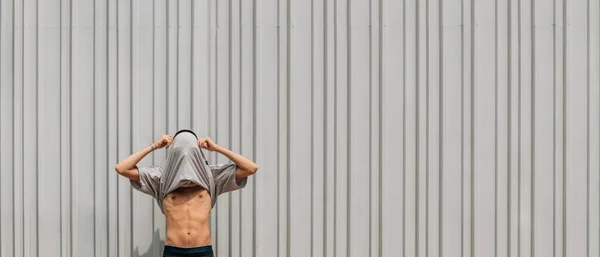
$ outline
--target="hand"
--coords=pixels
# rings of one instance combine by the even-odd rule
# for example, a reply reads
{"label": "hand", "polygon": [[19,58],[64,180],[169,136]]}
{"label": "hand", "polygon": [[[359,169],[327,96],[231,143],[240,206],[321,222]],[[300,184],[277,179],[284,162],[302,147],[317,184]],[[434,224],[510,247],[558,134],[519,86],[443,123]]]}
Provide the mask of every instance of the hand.
{"label": "hand", "polygon": [[219,147],[219,145],[218,145],[211,140],[210,137],[205,137],[207,138],[202,138],[198,140],[198,146],[201,148],[211,151],[217,151]]}
{"label": "hand", "polygon": [[173,136],[171,135],[162,134],[157,140],[152,143],[152,147],[153,145],[155,149],[158,149],[166,147],[168,148],[172,143],[173,141]]}

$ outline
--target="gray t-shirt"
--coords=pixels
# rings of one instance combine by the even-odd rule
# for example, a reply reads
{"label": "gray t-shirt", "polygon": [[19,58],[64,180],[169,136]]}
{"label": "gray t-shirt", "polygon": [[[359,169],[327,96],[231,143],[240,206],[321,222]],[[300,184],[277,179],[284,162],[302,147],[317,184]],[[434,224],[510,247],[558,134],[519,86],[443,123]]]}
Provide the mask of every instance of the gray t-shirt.
{"label": "gray t-shirt", "polygon": [[227,164],[209,165],[201,150],[197,145],[196,140],[194,135],[190,133],[182,133],[177,135],[167,154],[167,159],[163,165],[150,166],[144,167],[138,167],[139,175],[139,181],[130,180],[131,185],[134,189],[153,196],[156,200],[163,213],[163,199],[171,192],[180,187],[186,186],[192,183],[200,186],[206,189],[211,197],[211,206],[214,207],[218,196],[224,193],[244,188],[247,182],[247,178],[240,179],[236,179],[237,164],[233,163]]}

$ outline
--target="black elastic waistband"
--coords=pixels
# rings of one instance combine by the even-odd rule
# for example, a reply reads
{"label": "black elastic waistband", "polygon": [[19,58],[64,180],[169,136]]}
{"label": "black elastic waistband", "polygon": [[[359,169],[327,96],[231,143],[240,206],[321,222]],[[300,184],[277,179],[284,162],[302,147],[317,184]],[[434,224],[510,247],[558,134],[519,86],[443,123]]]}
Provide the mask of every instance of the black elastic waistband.
{"label": "black elastic waistband", "polygon": [[163,256],[167,256],[196,257],[212,257],[213,255],[213,250],[211,245],[202,246],[196,247],[180,247],[168,245],[165,245]]}

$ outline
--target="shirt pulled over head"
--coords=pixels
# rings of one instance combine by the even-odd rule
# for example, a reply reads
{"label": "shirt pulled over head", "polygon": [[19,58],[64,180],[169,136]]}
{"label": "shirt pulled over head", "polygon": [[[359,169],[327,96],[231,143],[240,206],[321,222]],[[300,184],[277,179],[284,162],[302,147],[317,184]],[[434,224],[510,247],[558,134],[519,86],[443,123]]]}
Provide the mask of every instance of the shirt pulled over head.
{"label": "shirt pulled over head", "polygon": [[165,162],[161,165],[138,167],[139,175],[139,181],[130,180],[131,185],[134,189],[153,196],[156,200],[163,213],[163,199],[171,192],[181,187],[186,187],[198,185],[206,189],[211,197],[211,206],[214,207],[218,196],[224,193],[244,188],[247,182],[247,178],[240,179],[236,179],[237,165],[233,163],[227,164],[209,165],[202,151],[198,146],[196,136],[190,132],[181,132],[176,135],[173,142],[167,151],[167,156]]}

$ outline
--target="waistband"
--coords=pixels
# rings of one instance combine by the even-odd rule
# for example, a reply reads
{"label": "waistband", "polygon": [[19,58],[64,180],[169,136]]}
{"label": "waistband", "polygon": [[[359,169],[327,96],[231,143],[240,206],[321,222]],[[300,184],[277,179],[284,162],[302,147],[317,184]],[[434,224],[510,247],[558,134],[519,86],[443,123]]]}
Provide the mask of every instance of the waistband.
{"label": "waistband", "polygon": [[168,257],[174,256],[183,257],[213,257],[213,252],[212,245],[199,246],[193,247],[184,247],[168,245],[165,245],[164,249],[163,256]]}

